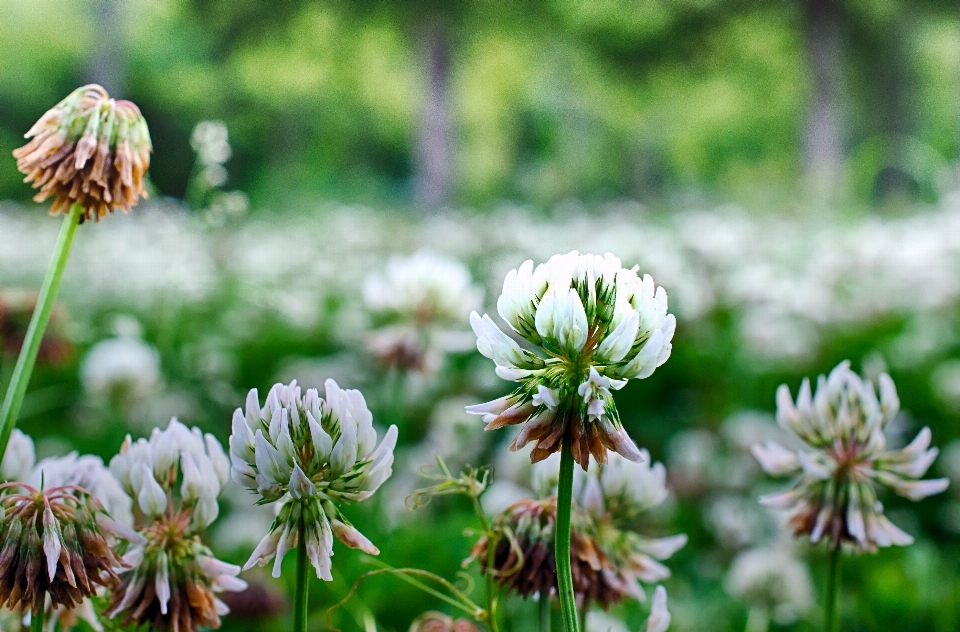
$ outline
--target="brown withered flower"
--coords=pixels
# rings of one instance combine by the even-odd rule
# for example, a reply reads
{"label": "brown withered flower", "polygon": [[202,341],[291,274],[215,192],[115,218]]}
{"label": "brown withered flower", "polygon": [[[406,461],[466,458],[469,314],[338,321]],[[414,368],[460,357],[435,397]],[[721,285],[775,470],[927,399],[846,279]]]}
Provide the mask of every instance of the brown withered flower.
{"label": "brown withered flower", "polygon": [[49,594],[52,608],[72,609],[94,594],[99,586],[112,587],[119,579],[114,570],[125,565],[106,538],[111,534],[130,540],[137,540],[138,536],[110,518],[96,498],[83,489],[75,486],[62,486],[40,491],[22,483],[0,484],[0,492],[5,494],[0,501],[3,517],[0,535],[0,606],[19,611],[29,611],[35,615],[45,606],[45,596]]}
{"label": "brown withered flower", "polygon": [[430,611],[425,613],[412,622],[409,632],[480,632],[479,628],[472,622],[466,619],[455,619],[442,613],[433,611]]}
{"label": "brown withered flower", "polygon": [[144,183],[144,176],[149,166],[152,147],[148,127],[137,106],[129,101],[112,99],[100,85],[91,84],[77,89],[43,115],[24,136],[31,141],[13,152],[19,170],[26,175],[25,181],[40,190],[33,199],[39,203],[53,196],[51,214],[67,213],[75,202],[83,207],[83,220],[98,220],[118,208],[126,212],[142,198],[148,197]]}
{"label": "brown withered flower", "polygon": [[[557,506],[557,496],[552,496],[544,500],[526,499],[513,504],[496,518],[496,529],[501,534],[495,545],[493,570],[501,585],[525,598],[533,594],[554,596],[558,594],[554,543]],[[603,551],[594,534],[594,526],[588,515],[575,505],[571,522],[571,566],[575,596],[581,605],[586,599],[605,608],[637,593],[630,583],[616,568]],[[491,572],[487,565],[489,541],[484,536],[474,546],[466,564],[479,559],[483,572]]]}

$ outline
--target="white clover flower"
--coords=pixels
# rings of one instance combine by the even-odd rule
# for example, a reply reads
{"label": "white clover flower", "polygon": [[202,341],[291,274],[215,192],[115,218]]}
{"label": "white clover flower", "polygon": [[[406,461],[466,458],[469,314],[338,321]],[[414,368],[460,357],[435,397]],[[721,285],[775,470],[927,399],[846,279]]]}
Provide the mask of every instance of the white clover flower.
{"label": "white clover flower", "polygon": [[72,452],[64,456],[47,458],[40,461],[34,466],[25,481],[33,487],[77,486],[83,488],[95,497],[103,506],[111,517],[122,525],[129,527],[133,525],[132,501],[100,457],[89,455],[80,456],[77,452]]}
{"label": "white clover flower", "polygon": [[215,592],[244,590],[247,583],[237,577],[241,568],[217,560],[200,539],[200,533],[215,520],[219,512],[218,497],[229,477],[230,462],[217,438],[172,419],[165,430],[154,429],[149,440],[126,438],[119,453],[110,461],[110,471],[133,501],[137,510],[135,528],[145,542],[127,550],[123,557],[129,568],[121,572],[121,582],[114,591],[107,611],[110,617],[122,615],[122,625],[150,623],[154,627],[190,632],[201,627],[219,628],[221,616],[230,610],[215,596]]}
{"label": "white clover flower", "polygon": [[925,474],[938,454],[938,448],[930,448],[931,436],[930,428],[924,428],[908,447],[895,451],[887,450],[884,430],[899,410],[899,401],[893,381],[886,373],[879,376],[880,396],[879,401],[872,384],[859,378],[844,361],[826,377],[819,376],[816,393],[812,393],[809,381],[803,380],[795,405],[785,384],[777,392],[777,422],[801,440],[804,446],[794,452],[773,441],[753,446],[753,453],[765,471],[776,476],[798,474],[799,478],[790,490],[761,497],[761,503],[772,507],[792,510],[791,524],[798,535],[807,533],[814,544],[826,536],[834,547],[848,541],[864,551],[892,545],[904,546],[913,543],[913,538],[885,518],[875,487],[879,485],[914,501],[946,490],[948,479],[918,480]]}
{"label": "white clover flower", "polygon": [[814,606],[814,588],[808,567],[783,546],[771,548],[757,548],[743,552],[735,558],[727,575],[724,585],[729,594],[767,612],[779,625],[790,625]]}
{"label": "white clover flower", "polygon": [[397,435],[397,427],[391,425],[378,447],[371,414],[360,391],[341,389],[332,379],[325,382],[326,400],[321,399],[316,389],[309,389],[303,397],[295,381],[288,385],[276,384],[269,393],[262,408],[255,388],[248,393],[245,411],[238,408],[234,414],[230,448],[233,480],[259,494],[264,502],[280,501],[277,518],[244,567],[265,564],[276,556],[272,575],[279,576],[283,556],[302,537],[306,539],[308,557],[320,578],[331,582],[331,563],[333,535],[348,546],[375,555],[380,552],[340,513],[336,503],[358,502],[370,497],[391,474]]}
{"label": "white clover flower", "polygon": [[110,397],[117,396],[125,400],[141,401],[156,392],[161,381],[161,371],[160,354],[156,349],[139,338],[131,337],[121,337],[103,340],[93,345],[84,358],[80,368],[80,379],[86,393],[101,397]]}
{"label": "white clover flower", "polygon": [[468,350],[472,344],[472,337],[462,329],[464,320],[482,301],[482,289],[473,283],[468,268],[458,260],[425,251],[419,251],[409,256],[391,256],[384,274],[372,275],[365,279],[363,289],[364,303],[376,327],[367,336],[367,348],[383,363],[430,374],[441,366],[445,353]]}
{"label": "white clover flower", "polygon": [[482,415],[488,429],[525,424],[510,448],[516,450],[532,441],[536,443],[530,458],[536,462],[559,450],[563,441],[570,441],[575,460],[586,470],[591,453],[600,464],[605,461],[607,448],[635,461],[642,456],[621,425],[612,392],[623,387],[630,378],[644,379],[669,358],[676,317],[667,313],[667,294],[649,275],[638,277],[637,268],[625,269],[614,255],[581,255],[575,251],[554,257],[534,269],[532,260],[507,274],[498,304],[498,312],[516,334],[535,347],[537,352],[526,349],[500,329],[489,316],[471,313],[470,322],[477,336],[478,351],[495,362],[497,376],[522,384],[513,393],[500,399],[467,408],[470,413]]}
{"label": "white clover flower", "polygon": [[6,450],[0,463],[0,482],[17,482],[26,481],[35,462],[35,448],[32,439],[18,429],[13,429]]}

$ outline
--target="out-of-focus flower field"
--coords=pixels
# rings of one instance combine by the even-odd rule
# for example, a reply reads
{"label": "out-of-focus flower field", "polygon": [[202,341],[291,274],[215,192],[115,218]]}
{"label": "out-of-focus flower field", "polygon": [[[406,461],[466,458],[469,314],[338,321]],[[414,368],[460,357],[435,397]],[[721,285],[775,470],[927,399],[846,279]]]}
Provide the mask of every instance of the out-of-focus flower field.
{"label": "out-of-focus flower field", "polygon": [[[462,568],[481,531],[468,500],[451,495],[412,510],[407,495],[432,483],[420,472],[440,455],[451,469],[492,464],[495,482],[482,498],[486,511],[497,512],[537,487],[525,454],[506,450],[515,431],[489,432],[463,409],[509,392],[477,350],[467,317],[472,309],[493,314],[506,272],[530,258],[537,262],[570,250],[615,254],[666,288],[677,325],[671,358],[650,379],[630,382],[616,397],[623,424],[637,444],[665,466],[668,497],[643,516],[645,535],[687,534],[688,542],[667,562],[672,631],[815,630],[819,625],[826,552],[790,538],[776,516],[755,501],[786,484],[763,474],[749,446],[784,434],[774,421],[776,387],[785,382],[795,394],[803,378],[826,373],[845,358],[868,379],[889,371],[897,384],[902,410],[887,430],[891,447],[903,447],[926,425],[942,450],[931,473],[951,478],[951,489],[918,503],[882,496],[889,518],[916,539],[915,545],[848,558],[844,566],[843,629],[949,632],[960,628],[960,197],[948,196],[909,215],[853,215],[824,210],[757,213],[739,207],[650,209],[629,200],[590,205],[567,201],[547,212],[508,203],[483,213],[464,210],[420,215],[353,205],[321,204],[308,213],[224,213],[215,220],[166,199],[144,203],[131,215],[113,216],[77,237],[51,327],[17,425],[36,441],[37,458],[77,451],[111,458],[127,434],[146,436],[173,417],[227,440],[233,411],[253,387],[265,393],[276,381],[320,388],[328,377],[364,392],[379,431],[397,423],[399,439],[393,476],[375,497],[344,512],[380,550],[380,562],[435,571],[481,601],[482,579],[477,562]],[[0,356],[5,384],[54,242],[58,225],[36,209],[3,202],[0,206]],[[394,577],[381,575],[361,581],[354,596],[329,616],[341,629],[404,630],[424,611],[449,607]],[[219,558],[242,564],[268,530],[274,513],[231,481],[207,540]],[[293,591],[292,571],[276,581],[258,567],[242,574],[252,588],[229,602],[224,630],[286,630]],[[346,596],[357,577],[375,567],[365,554],[336,545],[332,581],[312,584],[311,628],[324,629],[327,610]],[[609,611],[588,614],[587,630],[638,630],[649,608],[629,600]],[[537,604],[510,596],[502,605],[506,630],[535,629]],[[411,312],[421,299],[436,309],[432,313]],[[418,286],[435,288],[436,294],[415,298]]]}

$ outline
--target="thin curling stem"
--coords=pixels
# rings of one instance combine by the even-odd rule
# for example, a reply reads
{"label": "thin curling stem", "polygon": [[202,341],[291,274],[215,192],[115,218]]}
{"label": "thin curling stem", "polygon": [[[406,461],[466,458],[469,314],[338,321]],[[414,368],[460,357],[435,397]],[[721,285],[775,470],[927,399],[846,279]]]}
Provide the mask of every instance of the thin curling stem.
{"label": "thin curling stem", "polygon": [[839,602],[841,567],[841,548],[838,544],[831,549],[828,565],[826,589],[824,603],[824,632],[839,632]]}
{"label": "thin curling stem", "polygon": [[555,548],[558,585],[558,589],[565,632],[580,632],[572,578],[570,544],[573,476],[574,461],[569,441],[565,439],[562,446],[559,479]]}
{"label": "thin curling stem", "polygon": [[539,599],[539,632],[551,632],[551,613],[549,596],[548,591],[541,591]]}
{"label": "thin curling stem", "polygon": [[84,208],[76,202],[71,207],[63,222],[47,272],[16,364],[0,410],[0,459],[5,452],[8,442],[16,423],[36,360],[40,345],[56,298],[78,224],[83,216]]}
{"label": "thin curling stem", "polygon": [[297,549],[296,590],[294,608],[294,632],[307,632],[308,592],[308,585],[310,565],[308,561],[305,532],[305,519],[301,514],[300,521],[300,530]]}

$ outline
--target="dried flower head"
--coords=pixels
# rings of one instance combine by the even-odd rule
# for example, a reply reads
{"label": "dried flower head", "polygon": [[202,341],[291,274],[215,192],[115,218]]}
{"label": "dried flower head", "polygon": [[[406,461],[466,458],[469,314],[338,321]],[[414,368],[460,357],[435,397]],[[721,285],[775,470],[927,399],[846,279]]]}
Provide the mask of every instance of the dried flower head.
{"label": "dried flower head", "polygon": [[110,470],[136,504],[136,529],[144,537],[142,542],[126,551],[122,559],[130,569],[122,572],[119,585],[113,590],[108,612],[111,617],[122,614],[123,626],[149,624],[154,630],[188,632],[204,627],[219,628],[221,616],[230,610],[214,594],[221,591],[239,591],[246,588],[246,582],[237,578],[241,568],[217,560],[200,539],[200,534],[219,514],[217,498],[229,475],[229,461],[219,442],[210,434],[203,435],[197,428],[189,429],[174,418],[164,431],[155,428],[149,440],[126,438],[120,453],[111,460]]}
{"label": "dried flower head", "polygon": [[430,611],[425,613],[412,622],[409,632],[480,632],[479,628],[472,622],[466,619],[454,619],[449,616],[439,612]]}
{"label": "dried flower head", "polygon": [[152,147],[147,125],[136,105],[129,101],[111,99],[102,86],[91,84],[77,89],[43,115],[25,135],[31,141],[13,152],[19,170],[26,175],[25,181],[40,189],[34,199],[39,203],[53,196],[51,214],[67,213],[73,203],[82,205],[84,219],[98,219],[117,208],[126,212],[147,194],[144,184],[144,176],[149,166]]}
{"label": "dried flower head", "polygon": [[117,581],[116,568],[124,565],[107,539],[111,534],[132,541],[139,541],[137,535],[110,518],[96,498],[84,489],[74,486],[51,487],[41,491],[22,483],[7,483],[0,486],[0,507],[3,517],[0,535],[0,605],[11,609],[39,613],[49,595],[52,607],[72,609],[94,594],[98,586],[113,586]]}
{"label": "dried flower head", "polygon": [[808,380],[803,381],[795,405],[785,384],[777,391],[777,420],[780,425],[795,435],[804,444],[799,450],[790,450],[773,441],[753,447],[753,454],[767,473],[778,476],[798,474],[799,478],[790,490],[761,497],[763,505],[792,510],[790,522],[797,535],[808,535],[813,544],[826,537],[834,548],[847,541],[860,550],[875,551],[877,547],[911,545],[913,538],[890,522],[884,515],[876,490],[878,484],[914,501],[943,491],[948,486],[948,479],[920,480],[938,454],[938,448],[930,448],[931,432],[925,427],[905,449],[893,451],[887,449],[884,430],[899,410],[899,400],[892,379],[885,373],[879,376],[880,400],[871,383],[862,379],[850,369],[849,362],[842,362],[826,377],[820,375],[815,395]]}
{"label": "dried flower head", "polygon": [[641,457],[638,449],[622,427],[612,394],[633,378],[646,378],[669,358],[676,317],[667,313],[667,296],[663,288],[656,287],[650,275],[638,276],[637,268],[625,269],[614,255],[581,255],[576,251],[556,256],[534,269],[532,260],[507,274],[498,304],[498,313],[513,331],[537,350],[526,349],[500,329],[489,316],[472,313],[469,319],[478,338],[477,349],[496,364],[499,377],[521,383],[511,395],[467,409],[470,413],[482,415],[488,430],[523,423],[523,428],[510,446],[513,451],[535,441],[530,460],[537,462],[560,450],[562,442],[569,441],[575,459],[586,471],[591,454],[599,464],[606,460],[607,448],[635,461]]}
{"label": "dried flower head", "polygon": [[326,400],[322,399],[316,389],[309,389],[304,397],[295,381],[289,385],[277,384],[272,387],[262,408],[255,388],[248,393],[245,411],[239,408],[234,412],[230,449],[233,480],[260,495],[260,504],[280,501],[277,518],[244,567],[265,564],[276,556],[272,575],[279,577],[283,557],[302,537],[306,539],[307,554],[319,577],[330,582],[333,535],[348,546],[376,556],[380,551],[342,515],[337,504],[363,501],[371,496],[391,475],[397,435],[397,427],[391,425],[378,447],[371,414],[360,391],[342,389],[331,379],[325,383]]}

